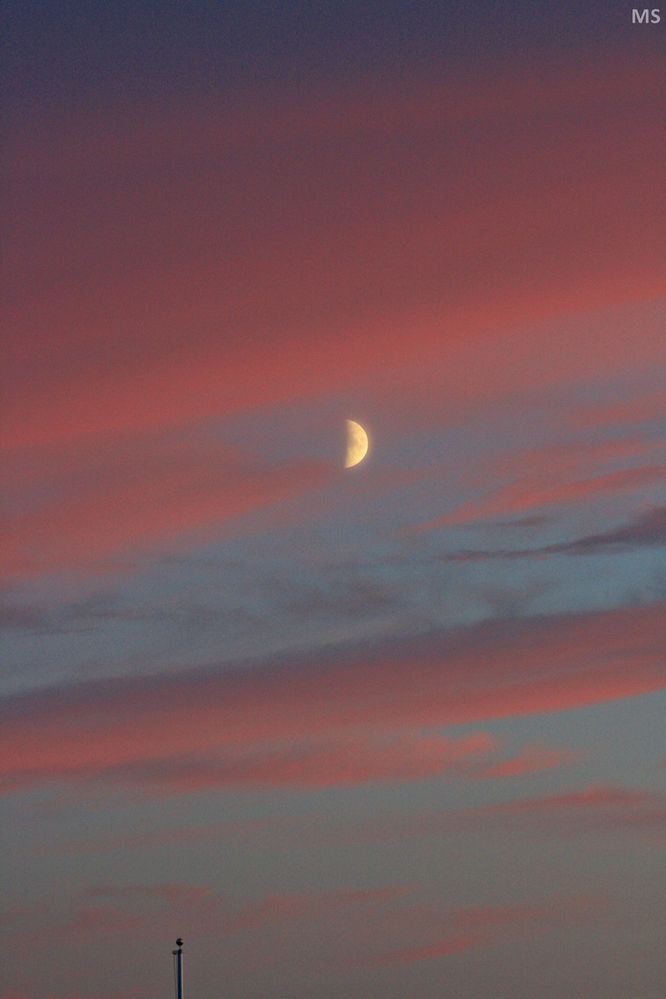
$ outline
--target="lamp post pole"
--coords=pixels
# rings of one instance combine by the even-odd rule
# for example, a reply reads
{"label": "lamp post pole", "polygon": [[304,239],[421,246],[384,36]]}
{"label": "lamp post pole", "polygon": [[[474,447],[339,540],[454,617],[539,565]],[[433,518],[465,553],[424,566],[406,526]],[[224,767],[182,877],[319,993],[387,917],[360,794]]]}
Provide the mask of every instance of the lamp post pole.
{"label": "lamp post pole", "polygon": [[176,999],[183,999],[183,940],[179,937],[176,941],[176,950],[172,951],[173,956],[176,958],[176,983],[177,995]]}

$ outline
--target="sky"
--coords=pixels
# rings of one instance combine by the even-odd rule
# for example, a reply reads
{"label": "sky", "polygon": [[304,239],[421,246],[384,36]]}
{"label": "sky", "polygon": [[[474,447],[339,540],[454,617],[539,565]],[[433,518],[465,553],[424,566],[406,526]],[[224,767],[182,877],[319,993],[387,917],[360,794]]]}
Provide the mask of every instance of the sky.
{"label": "sky", "polygon": [[[187,999],[522,998],[657,999],[663,995],[666,813],[666,436],[666,228],[660,204],[666,155],[664,24],[633,24],[628,3],[409,2],[5,2],[3,16],[3,527],[1,737],[4,999],[156,999],[173,994],[172,943],[184,937]],[[345,469],[346,420],[365,426],[371,446],[363,463]]]}

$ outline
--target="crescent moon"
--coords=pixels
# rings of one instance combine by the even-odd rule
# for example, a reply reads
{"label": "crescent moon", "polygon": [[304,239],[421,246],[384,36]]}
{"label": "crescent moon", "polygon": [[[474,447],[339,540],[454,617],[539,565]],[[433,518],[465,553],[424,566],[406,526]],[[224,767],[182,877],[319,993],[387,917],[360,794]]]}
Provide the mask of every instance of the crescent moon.
{"label": "crescent moon", "polygon": [[368,436],[364,428],[359,424],[352,420],[346,420],[347,434],[347,440],[345,464],[345,468],[350,468],[356,466],[364,459],[368,452],[369,446]]}

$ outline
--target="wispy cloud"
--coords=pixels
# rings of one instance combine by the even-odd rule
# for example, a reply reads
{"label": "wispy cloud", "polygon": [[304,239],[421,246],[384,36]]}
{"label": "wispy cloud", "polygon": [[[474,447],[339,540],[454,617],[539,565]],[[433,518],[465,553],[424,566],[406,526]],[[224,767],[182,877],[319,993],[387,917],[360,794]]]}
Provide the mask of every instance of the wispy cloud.
{"label": "wispy cloud", "polygon": [[658,506],[637,516],[627,523],[608,530],[582,536],[571,541],[545,545],[536,548],[518,549],[463,550],[447,554],[444,558],[448,561],[470,562],[497,559],[514,559],[539,558],[549,555],[592,555],[600,553],[629,551],[638,548],[660,547],[666,544],[666,506]]}
{"label": "wispy cloud", "polygon": [[97,775],[106,781],[172,791],[187,791],[218,787],[323,787],[357,785],[380,781],[404,781],[436,776],[449,771],[463,773],[495,748],[497,742],[485,732],[452,740],[443,736],[417,736],[410,734],[385,739],[356,737],[333,741],[259,745],[248,752],[230,750],[216,754],[180,757],[149,763],[134,763]]}
{"label": "wispy cloud", "polygon": [[[465,809],[445,811],[418,816],[404,823],[396,822],[391,833],[397,835],[436,835],[453,834],[470,829],[483,830],[496,834],[501,831],[521,832],[528,835],[565,836],[588,834],[598,835],[619,832],[632,832],[650,835],[666,832],[666,796],[658,792],[608,785],[593,785],[584,788],[545,796],[513,800]],[[383,823],[383,834],[390,835],[391,823]]]}
{"label": "wispy cloud", "polygon": [[[6,698],[1,708],[4,719],[2,779],[6,791],[46,782],[93,779],[107,773],[154,772],[176,768],[221,752],[251,775],[250,756],[265,747],[339,744],[374,733],[381,738],[416,729],[568,709],[656,691],[666,686],[663,602],[645,606],[603,612],[502,620],[388,641],[336,647],[243,667],[97,682]],[[402,744],[404,757],[389,748],[387,757],[365,746],[365,763],[324,750],[309,757],[276,757],[284,776],[295,772],[333,781],[333,773],[346,774],[429,772],[440,765],[450,746],[419,740]]]}
{"label": "wispy cloud", "polygon": [[560,927],[586,921],[607,907],[607,901],[597,897],[579,896],[554,898],[538,904],[526,905],[511,905],[461,910],[438,917],[433,913],[433,926],[428,942],[385,952],[376,959],[376,963],[384,965],[406,964],[446,957],[472,949],[499,942],[505,942],[516,937],[528,937],[541,932],[555,931]]}
{"label": "wispy cloud", "polygon": [[415,895],[416,886],[402,885],[324,890],[287,891],[264,895],[240,901],[201,884],[167,884],[156,883],[92,887],[79,892],[64,911],[49,901],[7,910],[2,916],[6,936],[24,939],[48,931],[60,939],[128,934],[158,928],[166,934],[176,916],[200,936],[212,933],[224,937],[307,922],[325,921],[347,912],[351,916],[381,909]]}
{"label": "wispy cloud", "polygon": [[351,910],[358,907],[365,908],[393,901],[413,893],[414,889],[407,886],[392,886],[373,889],[346,889],[323,892],[277,894],[267,896],[244,906],[228,920],[227,926],[228,932],[235,932],[260,929],[267,925],[326,917],[338,911]]}
{"label": "wispy cloud", "polygon": [[498,779],[524,776],[539,773],[569,765],[580,759],[580,754],[572,750],[556,749],[538,745],[527,745],[518,754],[503,760],[479,767],[476,776],[483,779]]}
{"label": "wispy cloud", "polygon": [[44,448],[35,453],[17,453],[7,464],[7,491],[9,499],[3,521],[8,541],[4,574],[19,575],[76,567],[94,568],[133,559],[165,543],[200,542],[221,532],[230,520],[272,505],[329,480],[333,470],[322,461],[267,463],[226,446],[209,433],[188,432],[91,443],[78,441],[67,449]]}
{"label": "wispy cloud", "polygon": [[653,464],[617,470],[596,476],[577,479],[567,482],[544,484],[521,482],[499,490],[485,500],[466,504],[451,513],[421,524],[413,530],[424,531],[465,524],[497,517],[524,513],[528,511],[580,502],[598,497],[612,496],[619,493],[634,491],[647,486],[655,486],[666,481],[666,466]]}
{"label": "wispy cloud", "polygon": [[573,426],[586,429],[611,426],[630,426],[643,423],[648,423],[666,418],[666,393],[659,391],[607,402],[572,408],[568,415],[568,421]]}

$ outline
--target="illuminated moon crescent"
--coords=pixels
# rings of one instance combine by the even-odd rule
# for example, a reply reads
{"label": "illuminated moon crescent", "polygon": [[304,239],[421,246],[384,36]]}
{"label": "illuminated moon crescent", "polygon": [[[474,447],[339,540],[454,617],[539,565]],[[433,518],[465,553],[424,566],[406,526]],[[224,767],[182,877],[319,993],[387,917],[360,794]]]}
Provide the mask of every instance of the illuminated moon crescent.
{"label": "illuminated moon crescent", "polygon": [[369,448],[369,443],[367,433],[361,425],[351,420],[346,420],[347,434],[347,442],[345,464],[345,468],[350,468],[360,463],[365,457]]}

